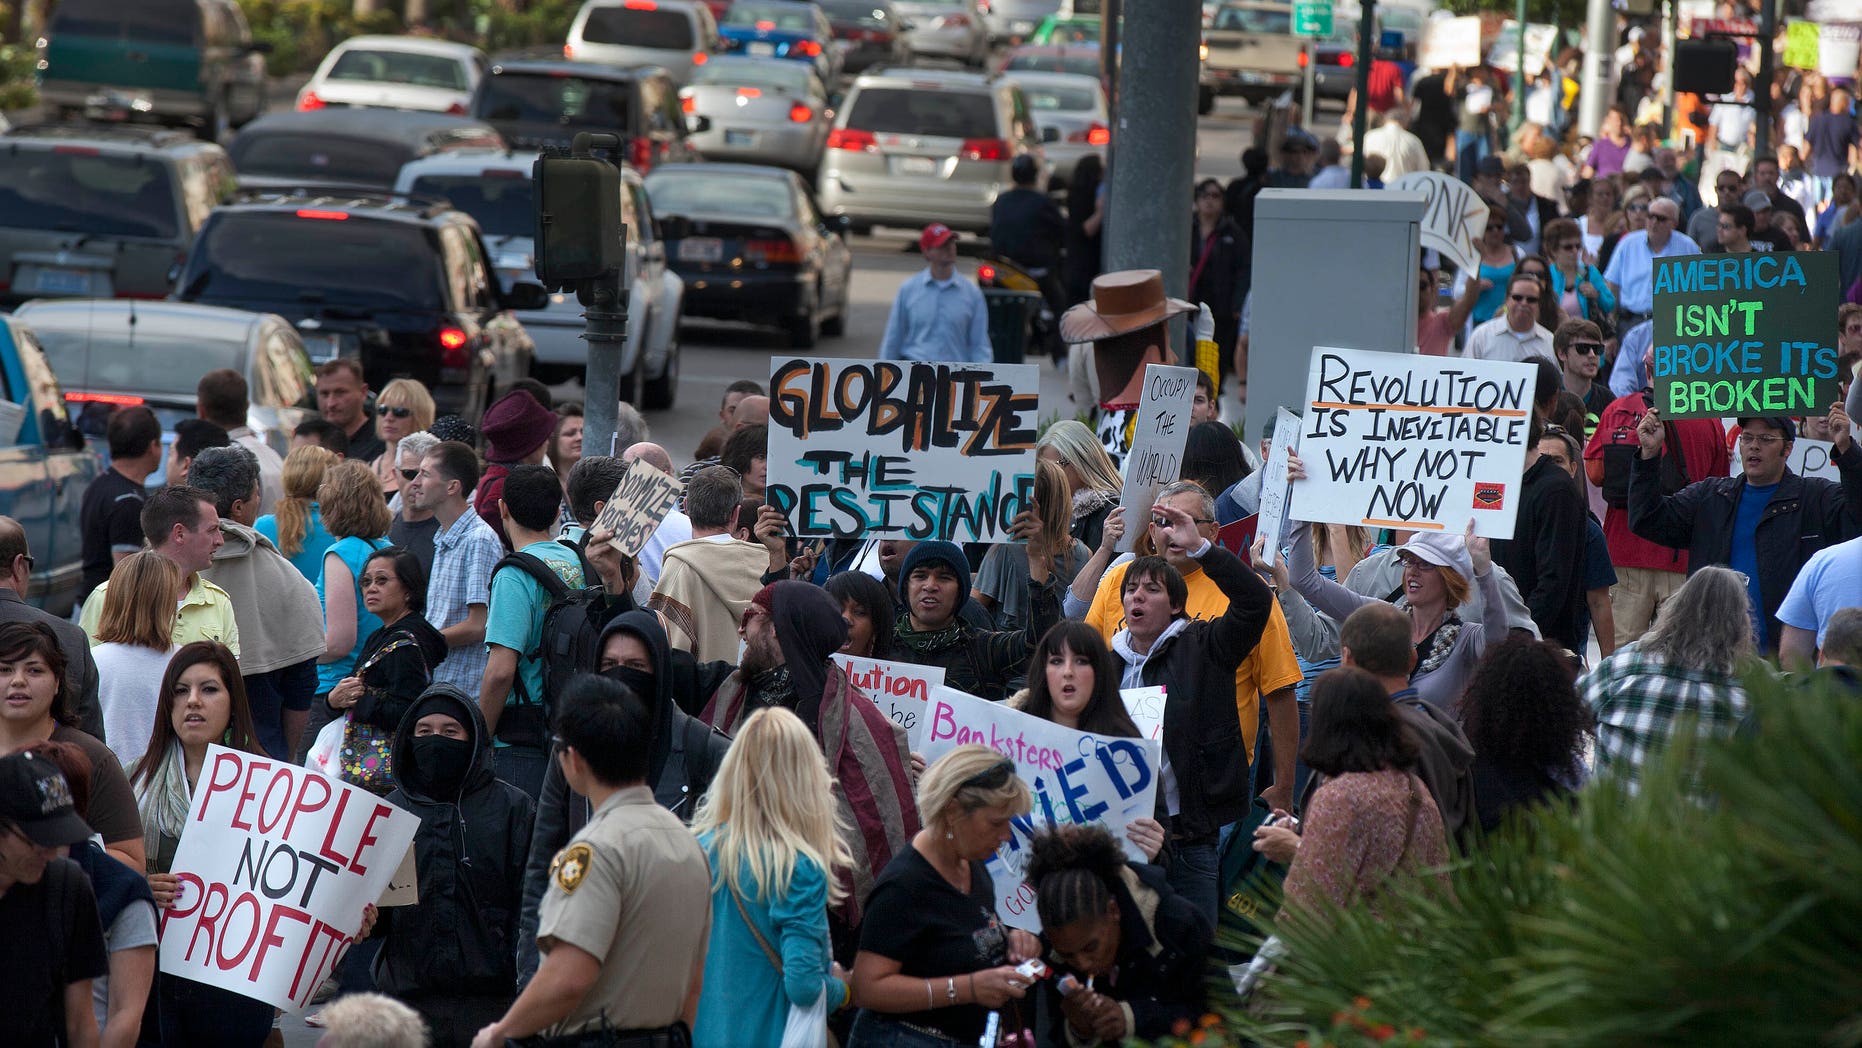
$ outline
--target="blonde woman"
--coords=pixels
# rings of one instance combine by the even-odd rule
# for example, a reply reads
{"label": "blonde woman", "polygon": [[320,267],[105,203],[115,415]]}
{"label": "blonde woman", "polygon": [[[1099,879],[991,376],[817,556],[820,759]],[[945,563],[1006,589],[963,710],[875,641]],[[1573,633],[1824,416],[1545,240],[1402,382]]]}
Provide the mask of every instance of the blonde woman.
{"label": "blonde woman", "polygon": [[1077,572],[1091,555],[1091,550],[1071,535],[1071,494],[1063,467],[1046,458],[1038,462],[1034,486],[1034,511],[1039,527],[1026,543],[1005,542],[992,545],[974,580],[972,596],[994,614],[998,630],[1016,630],[1025,627],[1029,604],[1028,549],[1032,543],[1052,552],[1052,574],[1063,588],[1070,587]]}
{"label": "blonde woman", "polygon": [[334,540],[325,552],[316,587],[325,612],[326,652],[318,659],[319,695],[326,699],[315,708],[321,720],[311,727],[318,728],[330,718],[326,695],[339,681],[351,675],[368,637],[381,627],[382,621],[364,606],[359,580],[370,554],[389,545],[386,535],[392,520],[373,470],[358,462],[343,461],[329,469],[317,494],[325,523]]}
{"label": "blonde woman", "polygon": [[176,602],[187,592],[187,577],[173,560],[145,549],[117,562],[111,573],[92,653],[98,667],[99,700],[105,723],[105,739],[120,763],[126,766],[143,755],[153,728],[161,678],[176,647],[172,640]]}
{"label": "blonde woman", "polygon": [[1093,431],[1076,419],[1058,421],[1042,435],[1038,444],[1040,458],[1062,467],[1071,501],[1071,533],[1090,550],[1098,547],[1106,516],[1118,504],[1122,486],[1120,473]]}
{"label": "blonde woman", "polygon": [[844,897],[851,855],[836,828],[837,804],[823,751],[801,719],[784,707],[772,707],[753,714],[738,733],[698,808],[693,825],[713,871],[710,938],[693,1039],[696,1048],[780,1043],[790,1008],[808,1008],[826,994],[826,1013],[845,1007],[852,993],[844,973],[830,965],[827,907]]}
{"label": "blonde woman", "polygon": [[965,745],[952,749],[928,768],[918,783],[918,803],[924,826],[883,871],[867,901],[853,975],[854,999],[861,1009],[848,1039],[850,1048],[866,1045],[916,1048],[980,1042],[989,1011],[1004,1011],[1002,1029],[1020,1030],[1033,1024],[1032,1009],[1014,1016],[1030,984],[1014,967],[1039,953],[1039,942],[1025,930],[1004,928],[995,913],[995,888],[984,863],[1011,836],[1010,820],[1031,810],[1031,792],[1017,775],[1014,762],[987,746]]}
{"label": "blonde woman", "polygon": [[406,378],[397,378],[388,382],[376,396],[376,434],[385,442],[385,451],[372,462],[372,468],[384,492],[390,496],[400,490],[404,480],[399,471],[398,443],[401,438],[413,433],[427,430],[435,418],[436,404],[429,390],[419,381]]}
{"label": "blonde woman", "polygon": [[325,551],[335,540],[323,525],[317,494],[327,469],[340,461],[335,454],[317,445],[305,445],[292,450],[284,462],[281,480],[283,493],[273,513],[258,517],[253,527],[268,539],[306,579],[314,584],[320,576]]}

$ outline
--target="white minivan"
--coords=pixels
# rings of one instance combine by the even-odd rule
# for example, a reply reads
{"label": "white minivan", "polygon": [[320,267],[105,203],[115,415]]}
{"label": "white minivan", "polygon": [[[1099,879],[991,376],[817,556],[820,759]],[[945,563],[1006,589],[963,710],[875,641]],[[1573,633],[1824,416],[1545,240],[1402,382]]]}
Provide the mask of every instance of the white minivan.
{"label": "white minivan", "polygon": [[719,36],[712,12],[702,0],[586,0],[572,23],[562,52],[567,59],[624,67],[651,65],[665,68],[680,87],[690,82],[695,67],[706,63],[719,49]]}

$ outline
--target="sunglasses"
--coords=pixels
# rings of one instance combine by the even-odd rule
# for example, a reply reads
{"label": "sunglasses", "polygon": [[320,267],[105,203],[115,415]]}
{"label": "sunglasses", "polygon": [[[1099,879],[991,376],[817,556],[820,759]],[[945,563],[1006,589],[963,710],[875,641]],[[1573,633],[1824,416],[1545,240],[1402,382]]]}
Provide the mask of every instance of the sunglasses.
{"label": "sunglasses", "polygon": [[411,408],[403,406],[378,405],[376,412],[379,417],[387,417],[391,416],[400,419],[410,418],[413,413]]}
{"label": "sunglasses", "polygon": [[1527,304],[1532,304],[1539,301],[1538,296],[1530,296],[1513,294],[1509,296],[1512,302]]}
{"label": "sunglasses", "polygon": [[417,478],[419,473],[419,469],[413,469],[401,468],[398,471],[405,480],[411,481]]}
{"label": "sunglasses", "polygon": [[1629,213],[1646,213],[1648,210],[1648,206],[1644,204],[1632,204],[1625,209]]}
{"label": "sunglasses", "polygon": [[999,789],[1009,782],[1015,771],[1015,762],[1005,759],[966,779],[960,784],[959,789],[977,788],[982,789]]}
{"label": "sunglasses", "polygon": [[1603,347],[1600,343],[1590,342],[1577,342],[1571,344],[1567,350],[1588,355],[1600,355]]}

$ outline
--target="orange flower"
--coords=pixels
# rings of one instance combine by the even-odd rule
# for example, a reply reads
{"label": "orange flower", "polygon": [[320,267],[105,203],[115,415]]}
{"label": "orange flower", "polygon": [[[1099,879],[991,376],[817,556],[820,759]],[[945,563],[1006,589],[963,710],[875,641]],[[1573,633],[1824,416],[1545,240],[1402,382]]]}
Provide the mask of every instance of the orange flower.
{"label": "orange flower", "polygon": [[1200,1020],[1199,1025],[1205,1028],[1215,1027],[1221,1023],[1221,1017],[1214,1013],[1205,1013]]}
{"label": "orange flower", "polygon": [[1293,1048],[1310,1048],[1309,1044],[1306,1040],[1302,1039],[1295,1042]]}
{"label": "orange flower", "polygon": [[1372,1001],[1368,997],[1362,996],[1356,996],[1353,1000],[1353,1004],[1356,1009],[1360,1011],[1368,1011],[1372,1006]]}
{"label": "orange flower", "polygon": [[1390,1039],[1396,1032],[1395,1027],[1387,1023],[1379,1023],[1368,1031],[1369,1035],[1374,1039],[1381,1042]]}
{"label": "orange flower", "polygon": [[1206,1031],[1202,1029],[1198,1029],[1191,1033],[1189,1037],[1190,1044],[1195,1045],[1201,1045],[1206,1038]]}
{"label": "orange flower", "polygon": [[1173,1035],[1179,1037],[1187,1036],[1192,1027],[1191,1021],[1186,1018],[1182,1018],[1173,1023],[1172,1030]]}

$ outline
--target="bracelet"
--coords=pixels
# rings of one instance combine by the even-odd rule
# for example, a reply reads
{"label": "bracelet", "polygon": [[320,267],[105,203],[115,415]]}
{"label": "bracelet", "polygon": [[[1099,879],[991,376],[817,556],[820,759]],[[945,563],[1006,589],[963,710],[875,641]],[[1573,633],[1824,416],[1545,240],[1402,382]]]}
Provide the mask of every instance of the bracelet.
{"label": "bracelet", "polygon": [[927,993],[927,1011],[931,1010],[935,1007],[932,990],[931,981],[927,978],[924,982]]}
{"label": "bracelet", "polygon": [[957,1002],[957,992],[955,986],[954,976],[947,977],[947,999],[950,1004],[954,1006]]}
{"label": "bracelet", "polygon": [[975,972],[969,973],[970,989],[972,999],[972,1003],[978,1003],[974,980]]}

